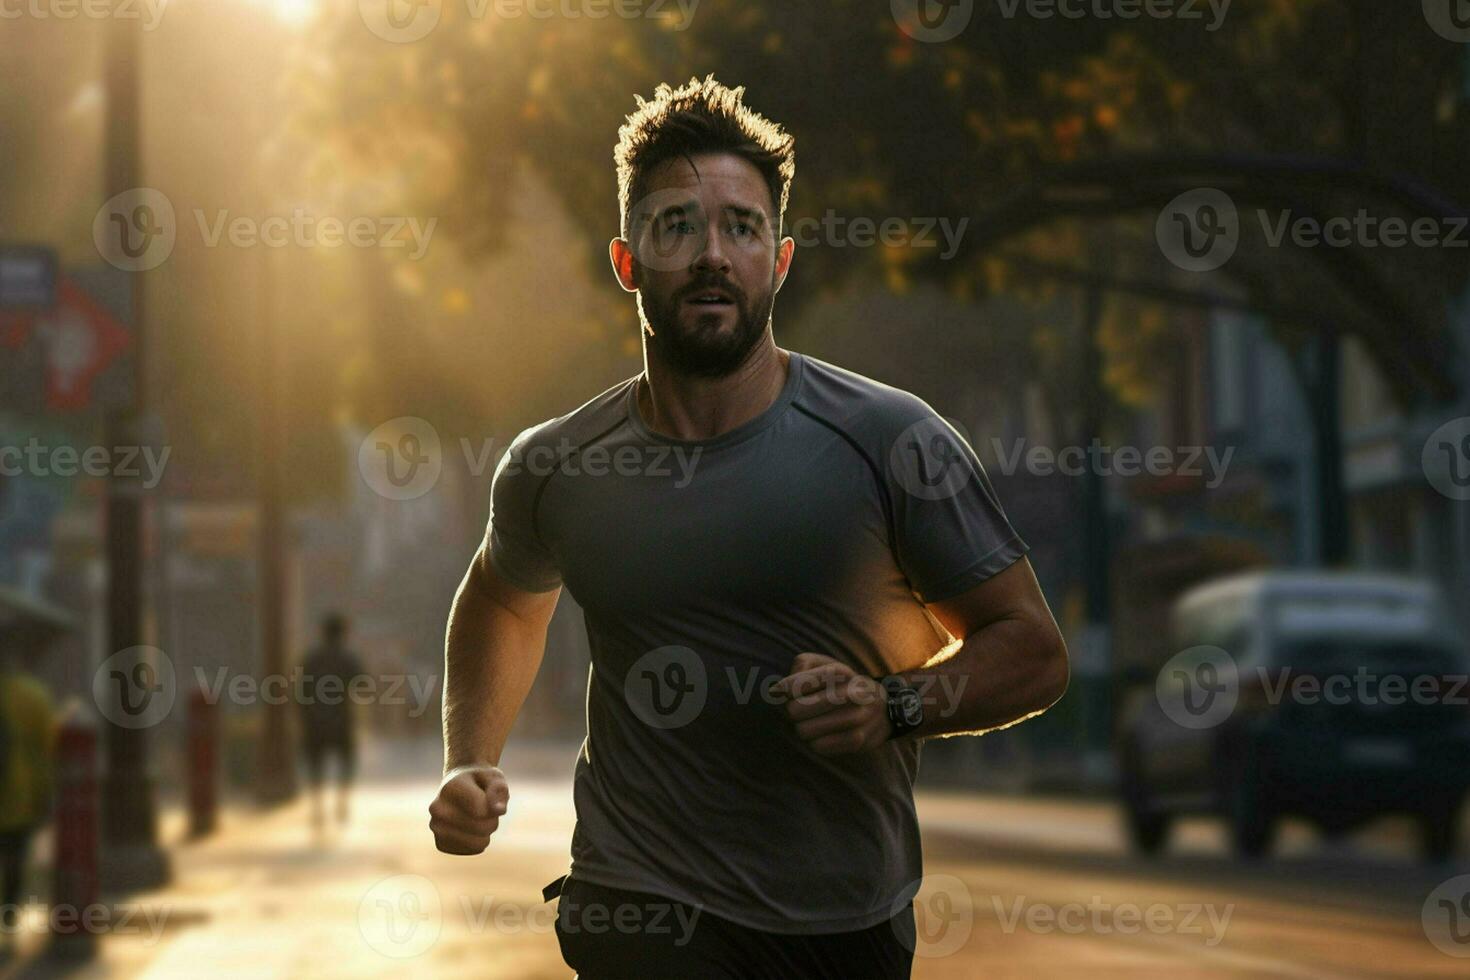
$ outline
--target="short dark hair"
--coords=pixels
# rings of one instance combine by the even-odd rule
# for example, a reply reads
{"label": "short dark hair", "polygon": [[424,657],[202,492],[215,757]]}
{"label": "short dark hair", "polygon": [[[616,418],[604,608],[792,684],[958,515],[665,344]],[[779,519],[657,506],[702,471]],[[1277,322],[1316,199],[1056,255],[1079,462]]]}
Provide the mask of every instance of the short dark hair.
{"label": "short dark hair", "polygon": [[743,104],[744,86],[728,88],[710,74],[702,81],[694,78],[676,90],[666,83],[657,86],[652,102],[635,95],[638,107],[618,130],[619,140],[613,153],[617,171],[622,237],[630,237],[631,207],[645,196],[647,175],[668,159],[700,153],[725,152],[740,156],[759,169],[770,191],[778,230],[784,227],[784,216],[795,171],[794,138],[778,125]]}
{"label": "short dark hair", "polygon": [[326,614],[321,620],[323,635],[330,639],[339,639],[345,634],[347,627],[347,620],[341,613],[333,611]]}

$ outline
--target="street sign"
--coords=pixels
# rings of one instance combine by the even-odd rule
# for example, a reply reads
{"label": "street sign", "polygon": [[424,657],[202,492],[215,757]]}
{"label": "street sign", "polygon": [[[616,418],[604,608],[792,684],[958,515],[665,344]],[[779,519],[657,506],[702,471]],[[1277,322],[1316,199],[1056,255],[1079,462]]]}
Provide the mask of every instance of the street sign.
{"label": "street sign", "polygon": [[128,320],[132,287],[129,275],[106,267],[74,269],[56,277],[54,302],[46,309],[0,311],[0,390],[5,408],[26,415],[54,413],[102,415],[112,407],[129,404],[133,396],[132,367],[133,345]]}
{"label": "street sign", "polygon": [[0,245],[0,310],[41,310],[50,308],[56,301],[58,261],[55,251],[44,246],[28,245]]}

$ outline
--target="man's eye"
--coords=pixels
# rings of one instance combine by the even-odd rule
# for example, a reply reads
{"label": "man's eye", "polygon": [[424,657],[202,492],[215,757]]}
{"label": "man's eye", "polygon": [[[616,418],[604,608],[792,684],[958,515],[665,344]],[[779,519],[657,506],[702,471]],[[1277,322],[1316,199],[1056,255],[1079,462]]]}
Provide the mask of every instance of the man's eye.
{"label": "man's eye", "polygon": [[736,235],[743,238],[752,236],[755,232],[753,226],[746,222],[736,222],[732,225],[732,229]]}
{"label": "man's eye", "polygon": [[664,224],[663,231],[684,234],[694,233],[695,228],[694,223],[686,219],[669,219]]}

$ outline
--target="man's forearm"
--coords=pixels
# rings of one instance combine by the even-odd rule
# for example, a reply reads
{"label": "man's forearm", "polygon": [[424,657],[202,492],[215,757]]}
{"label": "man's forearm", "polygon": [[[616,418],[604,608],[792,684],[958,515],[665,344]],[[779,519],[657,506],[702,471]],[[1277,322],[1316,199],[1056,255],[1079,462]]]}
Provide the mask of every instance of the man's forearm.
{"label": "man's forearm", "polygon": [[1065,644],[1053,624],[1020,618],[998,620],[971,634],[959,649],[941,662],[900,675],[919,691],[924,700],[924,722],[909,735],[916,738],[963,734],[976,734],[1008,725],[1041,712],[1060,698],[1067,688],[1069,673]]}
{"label": "man's forearm", "polygon": [[445,753],[444,772],[464,765],[483,764],[498,765],[505,742],[538,672],[544,652],[546,627],[532,626],[515,617],[480,590],[473,568],[460,585],[450,614],[446,637],[443,713]]}

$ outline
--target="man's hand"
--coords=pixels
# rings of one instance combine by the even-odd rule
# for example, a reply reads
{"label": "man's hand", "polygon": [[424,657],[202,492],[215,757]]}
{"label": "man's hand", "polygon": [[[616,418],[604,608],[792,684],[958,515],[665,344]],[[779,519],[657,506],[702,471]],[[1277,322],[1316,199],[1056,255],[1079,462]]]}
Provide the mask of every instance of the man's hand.
{"label": "man's hand", "polygon": [[879,747],[887,741],[891,732],[886,706],[886,693],[877,681],[858,673],[842,662],[817,653],[801,653],[795,659],[789,675],[772,686],[772,692],[786,699],[786,713],[795,724],[797,734],[816,754],[828,756],[866,751]]}
{"label": "man's hand", "polygon": [[509,791],[504,774],[498,767],[487,765],[460,766],[446,774],[435,799],[429,806],[430,828],[434,832],[436,847],[442,852],[459,855],[472,855],[484,852],[508,805]]}

